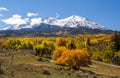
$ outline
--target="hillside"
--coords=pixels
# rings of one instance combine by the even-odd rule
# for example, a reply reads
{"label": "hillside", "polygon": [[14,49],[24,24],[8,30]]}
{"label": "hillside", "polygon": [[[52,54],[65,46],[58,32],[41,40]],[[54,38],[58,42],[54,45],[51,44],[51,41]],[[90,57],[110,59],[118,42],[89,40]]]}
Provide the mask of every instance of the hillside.
{"label": "hillside", "polygon": [[[120,61],[120,34],[116,32],[113,34],[86,34],[82,35],[80,34],[75,36],[63,37],[14,37],[10,37],[0,38],[0,67],[1,77],[6,78],[13,77],[17,78],[20,77],[24,78],[25,77],[33,78],[33,76],[36,77],[40,77],[45,78],[49,76],[51,78],[58,78],[57,75],[60,78],[64,77],[67,78],[71,77],[72,78],[82,77],[86,78],[90,77],[91,78],[97,77],[98,78],[112,78],[116,77],[118,78],[120,77],[119,73],[120,73],[119,69]],[[97,61],[92,61],[95,60]]]}
{"label": "hillside", "polygon": [[119,28],[120,22],[120,0],[28,0],[30,1],[24,0],[0,0],[0,78],[120,78],[120,26]]}
{"label": "hillside", "polygon": [[110,30],[103,30],[95,29],[80,27],[76,28],[66,27],[60,27],[52,25],[41,24],[43,25],[35,27],[32,29],[28,28],[19,30],[1,30],[0,33],[0,37],[5,37],[18,36],[16,37],[23,36],[29,36],[34,37],[32,36],[36,37],[34,36],[38,37],[39,36],[44,36],[49,37],[54,36],[58,37],[56,36],[68,36],[72,35],[85,34],[107,34],[114,33],[114,31]]}

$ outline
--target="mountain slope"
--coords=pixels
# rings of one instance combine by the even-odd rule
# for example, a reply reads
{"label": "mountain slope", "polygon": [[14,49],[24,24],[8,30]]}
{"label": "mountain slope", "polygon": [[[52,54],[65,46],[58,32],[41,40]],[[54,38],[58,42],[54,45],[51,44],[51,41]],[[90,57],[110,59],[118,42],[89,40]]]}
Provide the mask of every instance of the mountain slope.
{"label": "mountain slope", "polygon": [[88,19],[78,16],[70,16],[70,17],[63,19],[59,19],[50,17],[46,18],[43,19],[39,17],[40,18],[32,18],[28,23],[20,25],[15,25],[5,28],[2,30],[0,30],[0,37],[4,37],[19,36],[47,36],[45,37],[54,36],[67,36],[81,34],[99,34],[97,33],[106,34],[112,33],[115,31],[109,30],[104,27],[103,26],[91,21]]}
{"label": "mountain slope", "polygon": [[26,36],[24,37],[29,36],[33,37],[40,36],[48,37],[55,36],[55,37],[59,36],[61,37],[62,36],[63,37],[75,35],[80,34],[101,34],[99,33],[103,34],[107,34],[115,32],[111,30],[105,30],[95,29],[83,27],[72,28],[70,27],[63,27],[52,25],[42,23],[42,24],[38,26],[34,26],[33,28],[25,28],[18,30],[1,30],[0,33],[0,37],[5,37],[18,36],[16,37],[21,36]]}
{"label": "mountain slope", "polygon": [[43,19],[39,17],[40,18],[32,18],[27,24],[21,25],[16,25],[9,27],[3,29],[6,30],[18,30],[26,28],[33,28],[41,25],[42,24],[53,25],[61,27],[67,27],[76,28],[81,27],[95,29],[105,30],[107,28],[103,27],[103,26],[91,21],[90,20],[83,17],[77,16],[70,16],[70,17],[63,19],[59,19],[50,17],[46,18]]}

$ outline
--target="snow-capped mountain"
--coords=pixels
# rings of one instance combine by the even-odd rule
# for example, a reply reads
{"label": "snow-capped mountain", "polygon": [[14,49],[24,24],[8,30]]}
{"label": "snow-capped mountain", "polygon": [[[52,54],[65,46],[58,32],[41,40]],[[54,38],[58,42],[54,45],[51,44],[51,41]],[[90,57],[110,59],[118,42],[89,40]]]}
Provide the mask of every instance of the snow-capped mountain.
{"label": "snow-capped mountain", "polygon": [[92,21],[90,21],[90,20],[80,16],[74,16],[76,15],[72,16],[71,16],[67,18],[62,19],[52,18],[54,17],[43,18],[45,19],[38,17],[40,18],[34,18],[30,19],[30,20],[27,24],[21,25],[16,25],[9,27],[3,29],[6,30],[17,30],[27,28],[33,28],[41,25],[42,24],[53,25],[61,27],[72,27],[70,28],[84,27],[88,28],[95,29],[105,30],[106,28],[101,25],[98,24]]}

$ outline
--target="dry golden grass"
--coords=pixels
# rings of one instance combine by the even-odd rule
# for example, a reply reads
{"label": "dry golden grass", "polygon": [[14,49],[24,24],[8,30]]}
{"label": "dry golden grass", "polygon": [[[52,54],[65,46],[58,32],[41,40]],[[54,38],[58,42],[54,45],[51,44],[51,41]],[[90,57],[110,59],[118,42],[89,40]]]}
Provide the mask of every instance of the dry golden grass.
{"label": "dry golden grass", "polygon": [[81,69],[88,70],[95,72],[95,73],[107,76],[118,76],[116,77],[120,78],[120,69],[118,68],[111,67],[103,65],[97,64],[93,63],[95,64],[93,64],[88,67],[81,67]]}

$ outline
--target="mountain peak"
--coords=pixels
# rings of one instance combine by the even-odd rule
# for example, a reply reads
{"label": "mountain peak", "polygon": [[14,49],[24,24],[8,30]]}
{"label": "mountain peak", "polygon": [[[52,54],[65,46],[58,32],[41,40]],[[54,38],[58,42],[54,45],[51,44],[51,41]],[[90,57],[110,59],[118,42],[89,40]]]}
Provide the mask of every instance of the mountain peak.
{"label": "mountain peak", "polygon": [[80,19],[87,19],[85,18],[80,16],[74,15],[73,15],[68,18]]}
{"label": "mountain peak", "polygon": [[86,18],[80,16],[72,15],[73,16],[68,16],[70,17],[66,18],[62,20],[67,20],[78,21],[82,21],[86,19]]}
{"label": "mountain peak", "polygon": [[27,28],[31,28],[29,27],[30,25],[32,29],[32,27],[36,26],[40,26],[40,24],[44,23],[45,24],[58,26],[65,27],[77,28],[78,27],[85,27],[83,28],[87,27],[85,28],[97,29],[104,30],[105,28],[101,25],[98,24],[83,17],[75,15],[73,15],[71,16],[63,19],[59,19],[52,17],[48,17],[43,19],[41,18],[32,18],[29,24],[31,25],[26,24],[28,25],[26,25],[20,26],[22,25],[18,26],[11,26],[15,28],[11,28],[13,29],[18,29]]}

